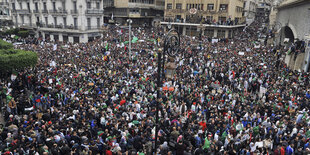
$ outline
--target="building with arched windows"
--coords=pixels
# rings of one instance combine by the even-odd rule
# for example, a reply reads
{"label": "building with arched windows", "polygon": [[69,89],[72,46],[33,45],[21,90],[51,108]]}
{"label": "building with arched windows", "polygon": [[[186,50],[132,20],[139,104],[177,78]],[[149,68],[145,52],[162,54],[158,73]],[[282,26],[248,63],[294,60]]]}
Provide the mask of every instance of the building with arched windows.
{"label": "building with arched windows", "polygon": [[284,0],[278,5],[277,10],[276,20],[274,23],[276,34],[276,45],[285,45],[289,47],[294,47],[294,53],[286,57],[286,62],[289,66],[291,68],[295,70],[300,70],[309,71],[310,53],[310,12],[310,0]]}

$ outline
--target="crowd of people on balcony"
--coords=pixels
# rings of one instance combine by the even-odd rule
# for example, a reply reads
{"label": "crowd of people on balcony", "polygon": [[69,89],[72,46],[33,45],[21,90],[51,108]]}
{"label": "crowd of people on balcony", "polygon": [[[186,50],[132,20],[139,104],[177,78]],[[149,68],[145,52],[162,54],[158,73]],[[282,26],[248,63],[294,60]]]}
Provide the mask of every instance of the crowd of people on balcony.
{"label": "crowd of people on balcony", "polygon": [[[57,42],[41,39],[28,38],[18,40],[25,43],[16,45],[15,48],[36,51],[39,57],[37,66],[21,71],[15,76],[1,78],[0,101],[4,106],[5,123],[0,135],[0,149],[3,154],[79,155],[77,154],[134,155],[152,154],[155,139],[160,146],[155,151],[161,155],[246,154],[272,154],[276,155],[309,154],[310,123],[309,106],[310,93],[309,88],[309,73],[290,70],[281,59],[288,50],[280,47],[265,46],[259,43],[258,38],[259,28],[263,20],[257,18],[253,24],[243,31],[236,33],[232,39],[210,40],[208,36],[202,36],[201,41],[188,36],[182,36],[180,49],[187,55],[186,59],[176,56],[177,65],[176,72],[172,79],[164,79],[161,95],[157,94],[157,49],[158,45],[155,40],[166,33],[161,30],[137,28],[133,30],[133,34],[140,40],[132,43],[131,53],[124,41],[129,39],[126,30],[116,27],[107,32],[102,39],[87,43],[74,44]],[[159,132],[155,134],[155,105],[159,103]],[[6,40],[13,40],[6,36]],[[154,138],[158,133],[158,139]],[[195,47],[200,44],[199,48]]]}
{"label": "crowd of people on balcony", "polygon": [[188,23],[201,24],[218,25],[228,25],[226,26],[241,25],[246,23],[244,22],[239,22],[239,19],[233,20],[229,18],[226,21],[226,18],[220,19],[221,20],[212,19],[197,17],[189,17],[184,19],[182,18],[165,18],[164,22],[169,22],[184,23]]}

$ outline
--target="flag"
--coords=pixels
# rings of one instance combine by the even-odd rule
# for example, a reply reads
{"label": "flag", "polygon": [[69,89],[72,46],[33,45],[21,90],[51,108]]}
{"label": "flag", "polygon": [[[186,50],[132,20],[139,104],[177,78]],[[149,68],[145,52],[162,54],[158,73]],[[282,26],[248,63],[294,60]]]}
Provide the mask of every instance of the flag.
{"label": "flag", "polygon": [[228,135],[226,131],[223,132],[221,137],[222,141],[224,141],[227,135]]}
{"label": "flag", "polygon": [[207,138],[206,136],[205,141],[203,148],[205,151],[205,149],[209,149],[210,148],[210,144],[211,144],[209,140],[208,141],[208,136]]}

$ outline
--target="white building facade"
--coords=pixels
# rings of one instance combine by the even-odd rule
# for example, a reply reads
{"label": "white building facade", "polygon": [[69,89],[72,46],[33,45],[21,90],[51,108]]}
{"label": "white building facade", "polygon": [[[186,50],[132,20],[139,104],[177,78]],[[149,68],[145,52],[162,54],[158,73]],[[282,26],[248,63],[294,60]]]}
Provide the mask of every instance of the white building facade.
{"label": "white building facade", "polygon": [[41,37],[45,39],[49,39],[55,41],[67,41],[76,43],[81,42],[87,42],[101,36],[100,30],[103,25],[103,4],[102,0],[35,0],[10,0],[10,7],[12,11],[13,21],[16,26],[27,29],[31,29],[35,32],[37,37]]}
{"label": "white building facade", "polygon": [[12,20],[10,14],[9,3],[8,1],[10,0],[0,0],[0,26],[6,26],[10,25],[10,23]]}
{"label": "white building facade", "polygon": [[257,0],[246,0],[244,3],[244,15],[246,18],[246,22],[247,24],[251,24],[254,21],[257,7],[258,5]]}

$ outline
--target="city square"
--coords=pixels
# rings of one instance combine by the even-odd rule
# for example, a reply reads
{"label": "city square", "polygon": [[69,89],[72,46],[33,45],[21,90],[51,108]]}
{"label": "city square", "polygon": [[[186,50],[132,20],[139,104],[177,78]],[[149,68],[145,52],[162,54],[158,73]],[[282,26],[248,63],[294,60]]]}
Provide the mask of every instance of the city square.
{"label": "city square", "polygon": [[229,154],[252,155],[264,154],[277,155],[310,154],[310,119],[309,102],[310,96],[309,81],[310,27],[306,26],[310,16],[310,2],[306,0],[230,0],[187,0],[75,0],[71,1],[59,0],[18,0],[8,1],[2,0],[0,16],[0,102],[1,106],[0,127],[0,153],[7,155],[37,154],[48,155],[154,155],[223,155]]}

